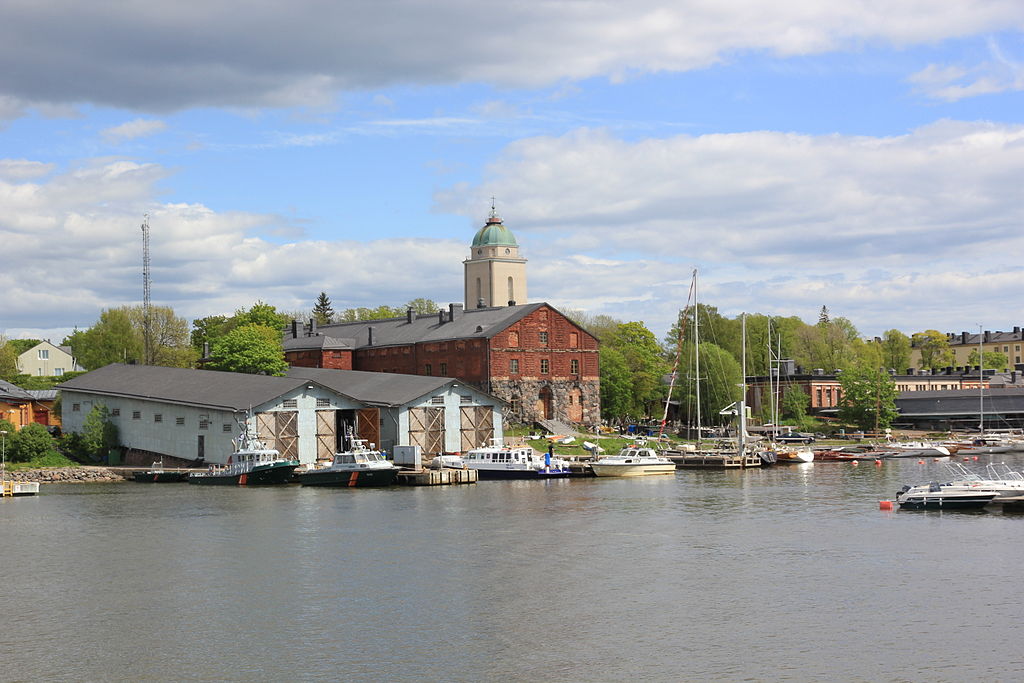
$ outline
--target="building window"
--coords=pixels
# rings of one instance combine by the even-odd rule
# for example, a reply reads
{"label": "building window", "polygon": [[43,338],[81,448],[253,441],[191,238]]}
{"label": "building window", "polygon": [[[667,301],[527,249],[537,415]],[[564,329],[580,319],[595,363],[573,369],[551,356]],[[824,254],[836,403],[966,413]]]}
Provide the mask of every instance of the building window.
{"label": "building window", "polygon": [[510,372],[514,374],[519,373],[519,359],[510,359]]}
{"label": "building window", "polygon": [[209,427],[209,423],[208,419],[200,419],[199,424],[199,429],[202,430],[207,430]]}
{"label": "building window", "polygon": [[549,359],[540,359],[540,374],[549,374]]}
{"label": "building window", "polygon": [[573,375],[579,374],[579,359],[570,359],[570,374],[575,374]]}
{"label": "building window", "polygon": [[330,405],[330,400],[326,398],[316,398],[316,407],[320,408],[329,407]]}
{"label": "building window", "polygon": [[283,401],[282,406],[284,408],[297,408],[297,399],[287,399]]}
{"label": "building window", "polygon": [[62,376],[64,373],[64,369],[62,368],[55,368],[54,371],[54,376]]}
{"label": "building window", "polygon": [[539,334],[539,341],[540,345],[544,346],[548,346],[548,332],[542,330]]}
{"label": "building window", "polygon": [[1015,352],[1019,352],[1021,350],[1021,346],[1018,344],[1019,345],[1015,345]]}
{"label": "building window", "polygon": [[223,423],[222,431],[226,433],[230,433],[232,430],[232,428],[231,424],[229,424],[225,423],[224,425]]}
{"label": "building window", "polygon": [[425,365],[425,374],[429,376],[433,374],[432,371],[432,364],[429,363]]}
{"label": "building window", "polygon": [[39,360],[49,360],[49,349],[37,349],[37,356]]}
{"label": "building window", "polygon": [[118,408],[112,408],[110,413],[112,417],[116,417],[120,416],[120,409]]}
{"label": "building window", "polygon": [[43,368],[39,367],[41,368],[37,368],[37,374],[38,376],[42,376],[44,375],[44,371]]}
{"label": "building window", "polygon": [[431,399],[431,404],[436,405],[442,405],[446,402],[444,396],[432,396]]}
{"label": "building window", "polygon": [[518,397],[512,397],[510,401],[510,410],[515,414],[521,413],[521,399]]}
{"label": "building window", "polygon": [[133,411],[132,414],[132,419],[141,419],[141,411]]}
{"label": "building window", "polygon": [[440,364],[440,375],[443,376],[447,376],[448,371],[447,368],[447,363],[443,362],[441,363]]}
{"label": "building window", "polygon": [[162,421],[162,414],[154,414],[154,422],[159,423],[163,422]]}
{"label": "building window", "polygon": [[181,426],[185,424],[185,418],[183,417],[176,417],[175,421],[176,425]]}
{"label": "building window", "polygon": [[73,403],[72,406],[72,412],[79,412],[80,410],[80,404],[78,403]]}

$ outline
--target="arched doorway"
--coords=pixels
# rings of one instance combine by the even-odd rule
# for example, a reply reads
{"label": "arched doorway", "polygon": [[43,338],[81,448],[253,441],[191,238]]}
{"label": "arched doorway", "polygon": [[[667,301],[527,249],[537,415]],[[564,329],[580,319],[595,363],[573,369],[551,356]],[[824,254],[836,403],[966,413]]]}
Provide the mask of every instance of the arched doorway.
{"label": "arched doorway", "polygon": [[553,419],[553,395],[550,387],[545,386],[540,389],[537,402],[537,412],[541,419]]}

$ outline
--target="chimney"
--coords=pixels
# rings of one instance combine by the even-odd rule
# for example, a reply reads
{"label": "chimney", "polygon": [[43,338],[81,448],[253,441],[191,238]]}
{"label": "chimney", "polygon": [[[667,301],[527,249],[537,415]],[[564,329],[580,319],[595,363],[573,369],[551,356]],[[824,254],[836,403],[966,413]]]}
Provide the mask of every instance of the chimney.
{"label": "chimney", "polygon": [[990,342],[991,340],[991,331],[984,331],[983,340],[985,342]]}
{"label": "chimney", "polygon": [[484,298],[480,297],[482,298],[478,298],[477,304],[477,308],[484,308],[486,307]]}
{"label": "chimney", "polygon": [[449,321],[455,321],[463,312],[463,304],[449,303]]}
{"label": "chimney", "polygon": [[516,305],[516,301],[514,300],[509,300],[508,302],[508,306],[511,307]]}
{"label": "chimney", "polygon": [[309,336],[317,336],[317,329],[316,318],[310,318],[309,325]]}
{"label": "chimney", "polygon": [[1014,335],[1018,338],[1020,337],[1021,330],[1020,326],[1014,326],[1013,331]]}
{"label": "chimney", "polygon": [[968,342],[968,332],[964,331],[962,331],[960,335],[961,339],[961,344],[967,344]]}
{"label": "chimney", "polygon": [[443,325],[446,321],[445,311],[441,308],[438,312],[438,323],[439,325]]}
{"label": "chimney", "polygon": [[367,327],[368,333],[368,345],[373,347],[374,343],[374,327],[372,326]]}
{"label": "chimney", "polygon": [[915,369],[913,368],[907,368],[906,371],[906,375],[910,376],[914,376],[915,374]]}
{"label": "chimney", "polygon": [[299,321],[293,319],[291,322],[291,335],[293,339],[298,338],[298,331]]}
{"label": "chimney", "polygon": [[406,312],[407,324],[412,324],[415,319],[415,313],[413,308],[409,307]]}

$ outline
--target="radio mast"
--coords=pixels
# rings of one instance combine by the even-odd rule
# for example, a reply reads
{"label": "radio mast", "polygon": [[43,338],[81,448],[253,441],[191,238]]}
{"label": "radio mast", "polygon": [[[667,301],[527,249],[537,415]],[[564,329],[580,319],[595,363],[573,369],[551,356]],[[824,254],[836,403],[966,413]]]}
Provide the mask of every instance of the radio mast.
{"label": "radio mast", "polygon": [[143,364],[151,365],[153,361],[152,355],[151,332],[151,291],[150,268],[150,231],[147,213],[141,226],[143,238],[143,335],[144,349]]}

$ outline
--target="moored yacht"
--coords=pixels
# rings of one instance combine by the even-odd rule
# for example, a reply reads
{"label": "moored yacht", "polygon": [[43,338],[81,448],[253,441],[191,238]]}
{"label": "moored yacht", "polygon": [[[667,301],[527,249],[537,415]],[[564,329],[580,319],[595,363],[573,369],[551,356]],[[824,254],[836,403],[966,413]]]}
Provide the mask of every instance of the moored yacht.
{"label": "moored yacht", "polygon": [[652,448],[630,445],[623,449],[616,455],[603,457],[589,464],[596,477],[619,477],[673,474],[676,468],[675,464],[668,458],[657,455]]}
{"label": "moored yacht", "polygon": [[505,446],[500,439],[492,439],[492,444],[467,451],[462,457],[462,461],[466,468],[476,470],[480,479],[538,479],[558,477],[568,477],[571,473],[568,462],[562,459],[551,457],[550,453],[540,456],[529,446]]}
{"label": "moored yacht", "polygon": [[367,448],[365,440],[353,440],[352,446],[349,450],[335,454],[331,463],[324,467],[311,469],[297,473],[296,478],[301,485],[308,486],[355,487],[386,486],[394,483],[400,469],[390,461],[379,451],[372,448]]}
{"label": "moored yacht", "polygon": [[190,484],[213,485],[267,485],[287,483],[300,462],[282,457],[278,450],[267,447],[263,442],[249,433],[246,422],[243,427],[237,447],[229,457],[227,465],[223,466],[211,465],[206,472],[192,472],[187,479]]}

